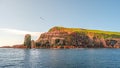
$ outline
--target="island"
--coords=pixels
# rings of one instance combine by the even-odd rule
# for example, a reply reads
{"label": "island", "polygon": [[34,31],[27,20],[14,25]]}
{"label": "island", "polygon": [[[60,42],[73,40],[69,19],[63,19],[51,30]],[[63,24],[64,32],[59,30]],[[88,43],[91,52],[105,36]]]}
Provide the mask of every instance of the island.
{"label": "island", "polygon": [[24,43],[19,45],[8,46],[4,46],[1,48],[58,48],[56,49],[63,48],[69,48],[67,49],[72,48],[120,48],[120,32],[103,31],[101,30],[94,30],[79,28],[69,28],[56,26],[52,28],[47,32],[43,33],[42,33],[38,39],[34,41],[35,40],[31,40],[31,36],[30,34],[26,34],[24,39]]}

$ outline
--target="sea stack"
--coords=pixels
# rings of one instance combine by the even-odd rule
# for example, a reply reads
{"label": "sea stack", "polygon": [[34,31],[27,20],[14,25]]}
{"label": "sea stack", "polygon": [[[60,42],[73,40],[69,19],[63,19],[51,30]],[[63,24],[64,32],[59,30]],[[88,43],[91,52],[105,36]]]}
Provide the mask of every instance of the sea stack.
{"label": "sea stack", "polygon": [[28,47],[26,48],[31,48],[31,35],[30,34],[26,34],[24,40],[24,46]]}

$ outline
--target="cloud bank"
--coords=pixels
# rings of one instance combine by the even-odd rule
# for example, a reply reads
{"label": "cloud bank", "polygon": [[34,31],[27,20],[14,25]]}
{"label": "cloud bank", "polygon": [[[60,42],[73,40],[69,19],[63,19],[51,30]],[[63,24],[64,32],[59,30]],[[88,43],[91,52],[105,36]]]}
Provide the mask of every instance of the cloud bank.
{"label": "cloud bank", "polygon": [[0,28],[0,31],[2,31],[14,34],[20,35],[31,34],[31,36],[38,36],[42,33],[44,32],[33,32],[20,30],[14,29],[2,28]]}
{"label": "cloud bank", "polygon": [[17,44],[22,44],[23,43],[25,34],[31,34],[33,40],[37,40],[35,39],[39,38],[40,34],[44,32],[36,32],[26,31],[15,29],[1,28],[0,29],[0,47],[3,46],[11,46]]}

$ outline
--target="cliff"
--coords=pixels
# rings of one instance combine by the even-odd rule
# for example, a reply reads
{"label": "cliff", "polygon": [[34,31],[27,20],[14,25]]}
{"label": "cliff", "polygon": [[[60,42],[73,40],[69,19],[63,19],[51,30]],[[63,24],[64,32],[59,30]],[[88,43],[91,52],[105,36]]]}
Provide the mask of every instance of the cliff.
{"label": "cliff", "polygon": [[100,31],[102,30],[91,30],[79,28],[72,28],[58,27],[55,27],[51,28],[48,32],[41,34],[41,35],[38,39],[37,41],[36,39],[36,47],[52,48],[82,48],[80,47],[87,48],[120,48],[120,33],[118,32]]}
{"label": "cliff", "polygon": [[[25,36],[24,40],[24,44],[19,45],[15,45],[11,47],[9,46],[5,46],[2,48],[120,48],[120,32],[115,32],[105,31],[97,30],[93,30],[78,28],[72,28],[58,27],[54,27],[49,30],[49,31],[42,34],[40,36],[36,41],[32,40],[31,39],[31,35],[27,34]],[[29,35],[29,37],[26,36]]]}

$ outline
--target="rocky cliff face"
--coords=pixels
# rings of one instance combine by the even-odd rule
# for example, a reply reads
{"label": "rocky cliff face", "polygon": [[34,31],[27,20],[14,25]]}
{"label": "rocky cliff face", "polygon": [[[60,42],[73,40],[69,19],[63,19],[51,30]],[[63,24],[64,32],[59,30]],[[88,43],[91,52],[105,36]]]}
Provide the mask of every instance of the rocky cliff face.
{"label": "rocky cliff face", "polygon": [[106,47],[115,48],[120,48],[120,35],[117,34],[117,35],[111,33],[111,35],[109,31],[108,34],[104,32],[97,32],[90,30],[83,29],[77,28],[74,29],[72,28],[56,27],[54,27],[52,28],[47,32],[42,34],[41,35],[37,41],[36,42],[36,47],[58,47],[63,48],[68,47],[77,48],[84,47],[88,48],[86,47],[91,48],[102,48]]}

